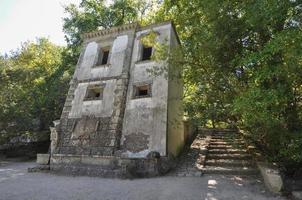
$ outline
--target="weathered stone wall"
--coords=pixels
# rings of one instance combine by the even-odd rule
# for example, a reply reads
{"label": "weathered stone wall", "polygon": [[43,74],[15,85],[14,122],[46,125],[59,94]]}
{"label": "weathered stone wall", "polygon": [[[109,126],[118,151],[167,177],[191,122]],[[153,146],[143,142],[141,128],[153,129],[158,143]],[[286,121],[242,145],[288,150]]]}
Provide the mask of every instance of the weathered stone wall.
{"label": "weathered stone wall", "polygon": [[[107,176],[111,177],[130,176],[155,176],[165,172],[170,168],[169,160],[165,157],[171,150],[167,150],[169,137],[176,137],[173,144],[178,148],[180,144],[179,140],[183,135],[183,130],[171,129],[168,119],[180,118],[176,113],[182,112],[180,104],[182,85],[171,82],[172,86],[169,86],[170,80],[163,74],[156,77],[147,72],[148,69],[152,70],[154,66],[161,67],[166,63],[150,61],[140,61],[142,51],[141,36],[149,33],[151,29],[158,34],[157,41],[163,43],[178,45],[170,21],[158,25],[139,28],[135,25],[127,25],[97,32],[86,34],[83,47],[68,93],[62,114],[59,123],[55,122],[55,127],[51,128],[51,143],[50,170],[78,175]],[[85,100],[87,88],[96,85],[102,86],[103,90],[102,98],[95,100],[89,98],[89,102]],[[150,97],[140,98],[134,98],[134,85],[147,84],[151,86]],[[101,50],[106,48],[111,45],[108,64],[98,66],[98,56]],[[172,103],[168,103],[171,99]]]}
{"label": "weathered stone wall", "polygon": [[[123,155],[129,157],[146,157],[147,154],[152,151],[157,151],[163,156],[168,155],[166,154],[167,124],[167,113],[168,91],[168,81],[163,74],[159,76],[153,76],[146,70],[151,69],[155,66],[160,67],[163,63],[158,63],[151,60],[147,61],[140,61],[141,47],[142,45],[140,40],[141,36],[149,33],[151,29],[149,28],[145,28],[137,32],[134,44],[130,73],[130,78],[128,88],[127,99],[123,127],[122,139],[121,143],[123,148]],[[133,85],[141,84],[146,83],[151,84],[151,89],[152,93],[151,97],[141,98],[133,98],[134,89]],[[157,40],[163,44],[170,41],[171,24],[151,28],[159,34]]]}
{"label": "weathered stone wall", "polygon": [[[73,79],[70,84],[70,87],[62,114],[60,124],[57,128],[57,146],[53,153],[81,155],[113,155],[115,151],[119,148],[123,116],[129,76],[130,57],[131,57],[133,41],[135,32],[135,28],[122,32],[104,36],[97,37],[92,40],[87,40],[84,45],[81,55],[79,59]],[[88,86],[96,84],[102,85],[104,89],[103,94],[103,98],[99,100],[84,101],[85,94]],[[98,67],[96,63],[102,47],[112,46],[110,50],[109,63]]]}
{"label": "weathered stone wall", "polygon": [[[78,86],[75,91],[75,97],[72,102],[72,108],[70,113],[69,114],[68,118],[80,118],[83,116],[109,117],[111,117],[113,110],[113,99],[117,98],[114,93],[116,89],[117,85],[117,80],[115,79],[109,79],[111,80],[101,81],[95,81],[79,83]],[[103,98],[102,100],[98,100],[84,101],[84,99],[88,85],[98,84],[103,85],[104,89],[103,94]]]}
{"label": "weathered stone wall", "polygon": [[[131,43],[133,33],[125,33],[122,35],[117,36],[113,36],[109,38],[105,38],[95,39],[95,41],[90,41],[85,44],[83,55],[80,59],[76,70],[74,76],[77,80],[85,82],[89,82],[89,80],[110,79],[114,79],[122,75],[125,65],[125,61],[127,61],[126,57],[128,53],[127,51],[132,51],[132,48],[128,48],[133,45]],[[98,56],[102,47],[106,47],[111,45],[109,61],[108,64],[98,66],[97,64]]]}
{"label": "weathered stone wall", "polygon": [[68,119],[66,127],[61,128],[60,132],[65,134],[59,134],[59,139],[58,150],[53,153],[84,155],[112,155],[115,144],[115,135],[110,133],[111,129],[110,125],[111,117],[106,117],[100,118],[92,117],[86,116],[88,117],[84,117],[76,119]]}
{"label": "weathered stone wall", "polygon": [[[168,86],[169,84],[168,91],[168,153],[174,156],[178,156],[182,149],[185,143],[184,127],[183,120],[183,112],[184,114],[182,102],[183,96],[183,83],[180,77],[183,69],[179,66],[169,66],[169,79]],[[171,31],[171,39],[170,46],[171,50],[176,48],[180,45],[177,40],[176,34],[172,28]]]}
{"label": "weathered stone wall", "polygon": [[[164,23],[159,26],[138,28],[134,26],[126,30],[107,33],[103,35],[93,34],[92,38],[86,39],[73,77],[59,124],[53,132],[57,134],[52,144],[56,144],[52,153],[59,154],[114,156],[120,155],[132,158],[142,158],[147,156],[149,152],[156,151],[162,156],[166,156],[171,145],[176,145],[170,148],[179,148],[183,141],[183,128],[172,128],[170,121],[178,120],[182,111],[180,105],[182,94],[182,85],[167,79],[166,74],[162,74],[156,77],[151,75],[147,70],[151,70],[155,67],[163,67],[165,63],[152,61],[140,61],[142,46],[140,37],[147,34],[152,30],[158,34],[157,42],[171,44],[171,47],[178,44],[171,23]],[[103,89],[103,99],[84,101],[87,89],[91,85],[101,85]],[[145,83],[151,84],[151,97],[141,98],[134,98],[134,85]],[[111,45],[108,64],[97,66],[97,62],[101,49]],[[174,137],[170,140],[167,136]]]}

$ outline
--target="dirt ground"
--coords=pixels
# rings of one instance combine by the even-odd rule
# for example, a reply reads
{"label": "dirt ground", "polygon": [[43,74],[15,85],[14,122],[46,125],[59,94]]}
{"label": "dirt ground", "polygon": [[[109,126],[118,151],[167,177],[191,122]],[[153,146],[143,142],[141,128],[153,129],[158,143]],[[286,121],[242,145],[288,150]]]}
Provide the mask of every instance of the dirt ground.
{"label": "dirt ground", "polygon": [[0,163],[0,199],[3,200],[81,200],[174,200],[244,200],[284,199],[283,197],[273,195],[265,190],[262,181],[257,177],[224,176],[220,175],[211,176],[207,175],[200,177],[179,177],[167,176],[155,178],[129,180],[111,179],[107,179],[95,177],[75,177],[56,175],[49,173],[28,173],[26,168],[36,166],[33,161],[2,160]]}

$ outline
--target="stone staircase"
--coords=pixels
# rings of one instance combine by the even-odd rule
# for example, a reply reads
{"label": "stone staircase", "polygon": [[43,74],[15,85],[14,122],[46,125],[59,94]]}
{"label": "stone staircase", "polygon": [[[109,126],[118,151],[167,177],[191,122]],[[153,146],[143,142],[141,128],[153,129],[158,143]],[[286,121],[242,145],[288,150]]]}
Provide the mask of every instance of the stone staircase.
{"label": "stone staircase", "polygon": [[203,169],[204,174],[218,174],[241,175],[255,175],[259,173],[257,168],[250,154],[247,152],[244,140],[240,138],[240,135],[233,131],[213,131],[208,134],[208,149]]}

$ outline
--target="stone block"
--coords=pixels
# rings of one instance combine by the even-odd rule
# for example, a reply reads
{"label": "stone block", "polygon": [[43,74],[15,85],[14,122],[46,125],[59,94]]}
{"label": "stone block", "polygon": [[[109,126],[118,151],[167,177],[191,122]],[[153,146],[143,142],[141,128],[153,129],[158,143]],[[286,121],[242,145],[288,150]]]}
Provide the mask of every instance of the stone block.
{"label": "stone block", "polygon": [[300,191],[294,191],[292,192],[292,196],[294,200],[302,200],[302,190]]}
{"label": "stone block", "polygon": [[264,182],[266,186],[271,192],[279,194],[283,188],[283,181],[280,174],[279,170],[276,167],[264,162],[257,162],[257,165],[259,169],[264,180]]}
{"label": "stone block", "polygon": [[81,159],[81,156],[73,155],[57,154],[53,154],[55,155],[52,155],[51,159],[51,163],[54,164],[76,164],[80,163]]}
{"label": "stone block", "polygon": [[81,155],[77,155],[59,154],[54,154],[51,159],[53,161],[50,163],[59,165],[61,164],[65,165],[76,164],[93,165],[106,166],[110,166],[114,165],[116,158],[111,156],[97,156]]}
{"label": "stone block", "polygon": [[37,163],[43,165],[48,165],[49,164],[50,156],[49,154],[37,154]]}
{"label": "stone block", "polygon": [[93,165],[108,166],[112,166],[115,159],[114,157],[107,157],[103,156],[105,157],[99,156],[82,156],[82,158],[81,163],[84,164]]}

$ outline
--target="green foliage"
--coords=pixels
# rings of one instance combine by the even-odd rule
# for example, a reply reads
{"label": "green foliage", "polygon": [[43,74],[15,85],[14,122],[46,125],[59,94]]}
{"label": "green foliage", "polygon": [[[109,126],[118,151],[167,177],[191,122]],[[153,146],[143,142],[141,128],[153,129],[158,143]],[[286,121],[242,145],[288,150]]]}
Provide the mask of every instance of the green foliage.
{"label": "green foliage", "polygon": [[[222,32],[225,30],[221,26],[227,26],[221,20],[212,20],[217,16],[217,12],[227,3],[219,1],[177,1],[173,3],[169,1],[165,1],[160,9],[157,17],[154,21],[159,21],[167,19],[173,19],[182,42],[183,52],[183,60],[178,59],[177,63],[184,66],[184,79],[186,88],[185,95],[186,109],[190,116],[203,124],[207,124],[208,120],[212,120],[213,126],[220,121],[225,121],[232,123],[235,117],[230,115],[231,105],[235,92],[232,84],[236,78],[232,66],[227,65],[228,60],[234,57],[234,53],[237,49],[236,43],[228,41],[224,43],[226,37],[234,33],[225,32],[225,36]],[[238,27],[239,23],[233,22],[234,26]],[[221,13],[221,17],[224,17],[224,13]],[[240,34],[238,30],[235,35]]]}
{"label": "green foliage", "polygon": [[120,25],[135,22],[139,22],[143,23],[143,19],[146,15],[148,10],[152,10],[159,2],[155,0],[114,0],[111,5],[106,5],[106,0],[82,0],[79,6],[72,4],[65,7],[65,12],[68,13],[68,17],[64,18],[64,24],[63,28],[68,45],[74,55],[74,59],[78,58],[80,47],[81,41],[81,34]]}
{"label": "green foliage", "polygon": [[247,129],[252,133],[255,140],[265,148],[269,149],[270,154],[274,159],[279,160],[286,169],[296,169],[302,162],[302,104],[301,100],[302,88],[302,50],[302,36],[301,31],[292,28],[283,30],[275,34],[268,42],[264,44],[262,49],[256,52],[250,53],[243,59],[240,60],[248,77],[247,82],[248,86],[234,102],[234,112],[241,115],[241,126]]}
{"label": "green foliage", "polygon": [[9,56],[1,57],[0,68],[0,82],[1,86],[0,91],[0,114],[1,130],[5,129],[9,132],[15,132],[36,129],[43,130],[47,129],[53,120],[59,118],[64,102],[66,90],[68,85],[69,75],[62,65],[62,53],[66,50],[51,43],[47,39],[41,38],[34,42],[29,42],[23,43],[21,49],[15,51]]}
{"label": "green foliage", "polygon": [[302,163],[302,148],[301,144],[302,132],[302,92],[301,87],[302,53],[301,16],[302,4],[298,1],[269,0],[243,1],[195,0],[189,1],[183,0],[173,1],[165,0],[156,15],[149,21],[159,21],[170,19],[174,21],[182,43],[184,59],[177,64],[184,64],[184,78],[186,89],[185,95],[186,108],[189,115],[205,125],[210,121],[214,127],[222,122],[248,130],[252,139],[275,161],[276,161],[288,171],[297,169]]}

